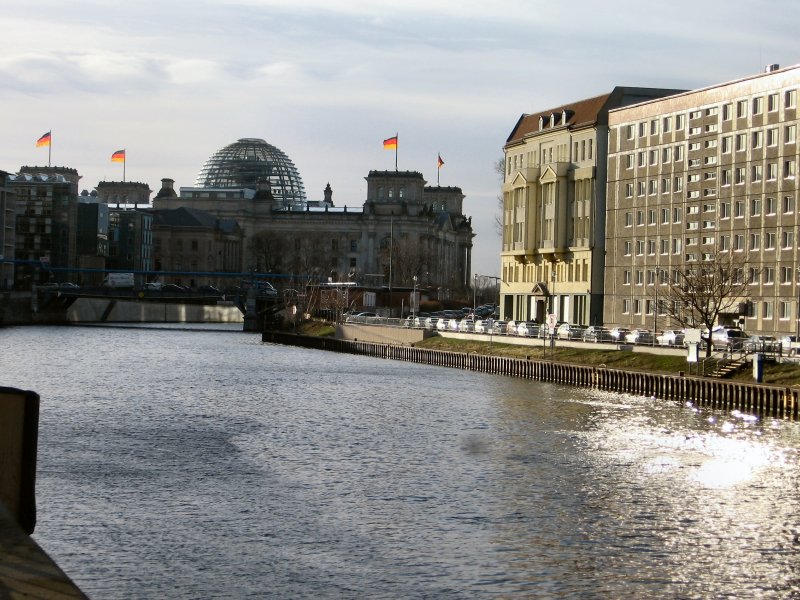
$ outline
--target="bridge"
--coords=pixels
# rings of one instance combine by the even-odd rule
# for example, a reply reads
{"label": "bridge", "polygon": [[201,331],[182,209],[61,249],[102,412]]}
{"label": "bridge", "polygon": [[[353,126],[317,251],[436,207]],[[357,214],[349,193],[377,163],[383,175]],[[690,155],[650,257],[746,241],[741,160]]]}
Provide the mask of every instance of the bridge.
{"label": "bridge", "polygon": [[76,302],[83,299],[101,303],[103,307],[97,320],[105,323],[116,307],[122,303],[171,305],[234,306],[244,316],[245,330],[262,330],[264,325],[277,319],[279,314],[287,305],[287,295],[275,292],[269,293],[260,293],[255,287],[225,294],[206,290],[113,288],[96,286],[84,287],[49,285],[36,286],[31,298],[33,312],[38,313],[49,312],[64,315],[65,321],[67,312]]}

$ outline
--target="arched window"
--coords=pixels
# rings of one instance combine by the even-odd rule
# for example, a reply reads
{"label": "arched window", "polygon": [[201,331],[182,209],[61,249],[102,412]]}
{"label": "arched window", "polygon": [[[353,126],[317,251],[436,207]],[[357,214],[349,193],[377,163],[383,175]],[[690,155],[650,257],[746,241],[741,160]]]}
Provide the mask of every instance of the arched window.
{"label": "arched window", "polygon": [[389,187],[391,188],[388,188],[388,197],[391,198],[393,197],[393,188]]}
{"label": "arched window", "polygon": [[404,198],[404,187],[401,186],[399,189],[398,194],[399,198]]}
{"label": "arched window", "polygon": [[378,190],[378,197],[380,198],[384,198],[385,194],[385,191],[383,187],[379,185]]}

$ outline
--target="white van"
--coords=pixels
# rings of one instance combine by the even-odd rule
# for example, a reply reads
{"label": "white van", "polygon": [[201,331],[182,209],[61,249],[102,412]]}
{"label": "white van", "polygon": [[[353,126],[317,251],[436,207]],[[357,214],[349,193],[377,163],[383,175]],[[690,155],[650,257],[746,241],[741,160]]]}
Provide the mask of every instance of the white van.
{"label": "white van", "polygon": [[134,288],[134,273],[109,273],[103,281],[103,286],[113,288]]}

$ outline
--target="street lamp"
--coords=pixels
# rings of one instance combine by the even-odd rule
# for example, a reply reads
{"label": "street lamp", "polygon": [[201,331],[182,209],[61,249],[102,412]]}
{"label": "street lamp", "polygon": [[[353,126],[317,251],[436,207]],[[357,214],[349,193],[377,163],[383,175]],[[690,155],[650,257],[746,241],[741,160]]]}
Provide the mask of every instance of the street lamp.
{"label": "street lamp", "polygon": [[412,325],[414,322],[416,317],[417,297],[417,285],[418,279],[416,275],[412,276],[413,284],[412,307]]}
{"label": "street lamp", "polygon": [[476,294],[478,275],[474,273],[473,280],[473,322],[474,322],[476,310]]}
{"label": "street lamp", "polygon": [[660,275],[666,272],[662,269],[657,267],[654,270],[654,277],[655,299],[653,310],[653,322],[654,324],[652,338],[652,345],[655,346],[656,342],[657,325],[658,311],[659,307],[658,294],[658,288],[660,284]]}

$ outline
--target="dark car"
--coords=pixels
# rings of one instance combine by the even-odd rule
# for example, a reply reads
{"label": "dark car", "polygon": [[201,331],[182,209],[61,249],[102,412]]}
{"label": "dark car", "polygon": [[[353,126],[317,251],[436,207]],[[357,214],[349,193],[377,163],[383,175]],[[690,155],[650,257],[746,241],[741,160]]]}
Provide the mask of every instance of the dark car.
{"label": "dark car", "polygon": [[161,289],[164,292],[182,293],[188,291],[180,285],[168,283],[170,284],[164,284]]}
{"label": "dark car", "polygon": [[221,296],[222,292],[217,288],[211,285],[203,285],[198,288],[198,292],[205,295],[214,296]]}

